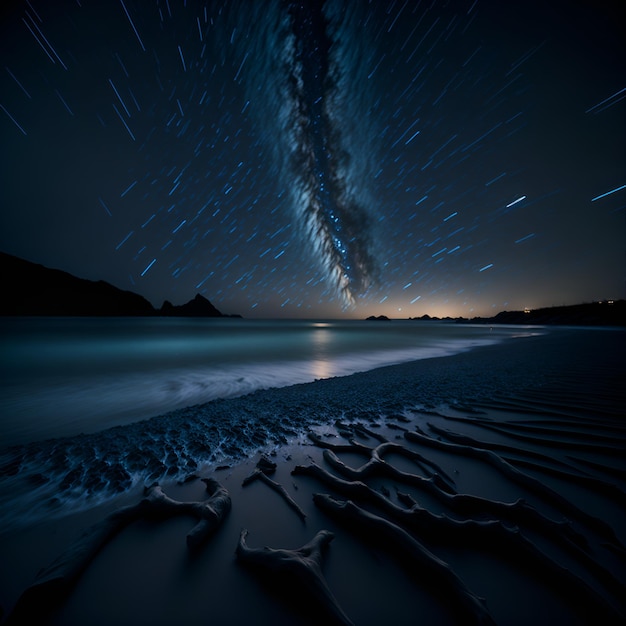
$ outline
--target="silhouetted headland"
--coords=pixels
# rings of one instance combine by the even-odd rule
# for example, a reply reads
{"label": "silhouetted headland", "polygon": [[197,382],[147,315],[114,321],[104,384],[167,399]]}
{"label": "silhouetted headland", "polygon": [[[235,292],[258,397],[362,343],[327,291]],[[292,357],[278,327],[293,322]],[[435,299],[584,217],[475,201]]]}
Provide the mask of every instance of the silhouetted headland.
{"label": "silhouetted headland", "polygon": [[0,303],[0,316],[90,316],[94,317],[135,316],[223,317],[240,317],[225,315],[200,294],[185,304],[176,306],[166,300],[160,309],[155,309],[151,303],[142,296],[133,292],[120,289],[104,281],[93,281],[81,278],[57,269],[53,269],[4,253],[0,251],[0,274],[2,278],[2,299]]}
{"label": "silhouetted headland", "polygon": [[[598,326],[626,326],[626,300],[605,300],[596,302],[532,309],[527,309],[520,311],[502,311],[492,317],[456,318],[446,317],[442,318],[425,315],[409,319],[419,321],[434,321],[439,322],[483,324],[536,325]],[[379,319],[374,316],[366,319]]]}
{"label": "silhouetted headland", "polygon": [[163,316],[201,317],[225,317],[208,299],[197,293],[194,298],[185,304],[176,306],[166,300],[159,311],[159,314]]}
{"label": "silhouetted headland", "polygon": [[626,326],[626,300],[605,300],[601,301],[565,306],[559,306],[534,309],[526,309],[522,311],[504,311],[491,318],[473,318],[470,323],[501,324],[559,325],[582,326]]}

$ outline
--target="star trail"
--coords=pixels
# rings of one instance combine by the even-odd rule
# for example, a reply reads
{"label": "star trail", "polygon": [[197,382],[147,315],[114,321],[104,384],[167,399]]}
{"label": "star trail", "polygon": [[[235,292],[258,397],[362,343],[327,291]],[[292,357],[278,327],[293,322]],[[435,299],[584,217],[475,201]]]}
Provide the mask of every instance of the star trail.
{"label": "star trail", "polygon": [[3,3],[0,15],[0,133],[2,142],[0,250],[90,279],[102,279],[144,295],[158,307],[166,299],[180,304],[200,292],[224,312],[253,317],[291,317],[473,315],[626,296],[626,49],[619,27],[618,2],[398,0],[250,1],[133,0],[27,1]]}

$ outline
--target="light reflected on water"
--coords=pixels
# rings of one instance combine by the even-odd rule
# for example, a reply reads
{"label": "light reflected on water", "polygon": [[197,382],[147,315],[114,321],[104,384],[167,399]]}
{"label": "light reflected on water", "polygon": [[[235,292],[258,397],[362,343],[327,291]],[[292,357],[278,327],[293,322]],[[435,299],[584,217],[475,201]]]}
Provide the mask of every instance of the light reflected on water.
{"label": "light reflected on water", "polygon": [[311,371],[314,378],[319,379],[328,378],[334,375],[332,364],[328,357],[328,350],[332,337],[329,329],[330,324],[324,323],[316,323],[312,325],[315,331],[312,335],[313,349],[313,356],[311,364]]}
{"label": "light reflected on water", "polygon": [[144,319],[16,318],[0,320],[0,444],[10,445],[50,437],[96,431],[216,399],[233,397],[272,387],[278,387],[349,374],[411,360],[449,355],[480,345],[495,343],[529,330],[420,323],[411,321],[379,322],[356,321],[252,320]]}

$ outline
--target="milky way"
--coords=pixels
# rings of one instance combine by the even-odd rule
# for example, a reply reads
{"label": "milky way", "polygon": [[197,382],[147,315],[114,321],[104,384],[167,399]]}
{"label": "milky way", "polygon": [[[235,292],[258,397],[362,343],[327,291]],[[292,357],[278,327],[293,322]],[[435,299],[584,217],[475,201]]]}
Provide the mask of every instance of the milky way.
{"label": "milky way", "polygon": [[0,250],[138,292],[159,306],[165,298],[180,304],[200,292],[224,311],[254,316],[474,315],[509,309],[624,297],[626,167],[624,50],[615,3],[466,0],[457,2],[398,0],[255,1],[125,0],[5,1],[0,18],[0,143],[4,167],[0,169]]}
{"label": "milky way", "polygon": [[[263,116],[258,122],[272,129],[265,135],[271,144],[277,169],[286,186],[286,192],[297,227],[324,276],[337,292],[344,306],[354,305],[358,294],[366,291],[376,275],[376,266],[372,250],[371,218],[368,210],[371,200],[369,179],[375,173],[361,166],[350,142],[350,115],[367,118],[362,112],[349,109],[357,91],[365,92],[363,78],[358,76],[363,57],[352,53],[355,47],[359,53],[365,48],[359,30],[358,4],[347,2],[277,2],[236,7],[231,13],[227,32],[244,32],[234,50],[249,98],[262,101]],[[373,149],[375,138],[367,135],[368,124],[360,123],[359,147]],[[360,93],[360,105],[370,95]]]}
{"label": "milky way", "polygon": [[369,217],[354,191],[359,182],[366,186],[365,180],[352,181],[351,155],[342,138],[342,79],[346,62],[341,49],[328,37],[334,26],[326,21],[330,12],[330,19],[338,20],[342,15],[325,10],[318,2],[292,3],[288,7],[293,37],[289,39],[286,114],[279,119],[284,123],[287,136],[287,172],[292,174],[293,186],[291,192],[298,216],[309,239],[314,245],[323,267],[347,304],[354,304],[354,291],[367,288],[373,272],[373,261],[369,249]]}

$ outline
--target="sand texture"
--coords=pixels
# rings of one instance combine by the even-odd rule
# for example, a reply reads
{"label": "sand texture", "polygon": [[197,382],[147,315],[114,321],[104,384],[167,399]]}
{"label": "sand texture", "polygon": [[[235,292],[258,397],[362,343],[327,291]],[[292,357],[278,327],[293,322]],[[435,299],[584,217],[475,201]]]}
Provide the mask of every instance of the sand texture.
{"label": "sand texture", "polygon": [[[236,416],[257,408],[264,420],[272,411],[279,426],[259,441],[256,451],[201,463],[186,473],[175,461],[158,477],[149,474],[96,505],[63,515],[51,504],[48,518],[40,507],[29,523],[13,521],[0,537],[0,593],[5,623],[72,625],[319,624],[621,624],[626,618],[626,332],[563,329],[453,356],[380,369],[368,373],[264,392],[218,405]],[[5,508],[11,485],[17,500],[43,446],[5,454]],[[141,451],[149,450],[157,423],[152,420],[116,432]],[[165,416],[177,424],[185,453],[191,456],[188,433],[199,427],[188,411],[186,428],[180,414]],[[204,420],[216,406],[195,412]]]}

